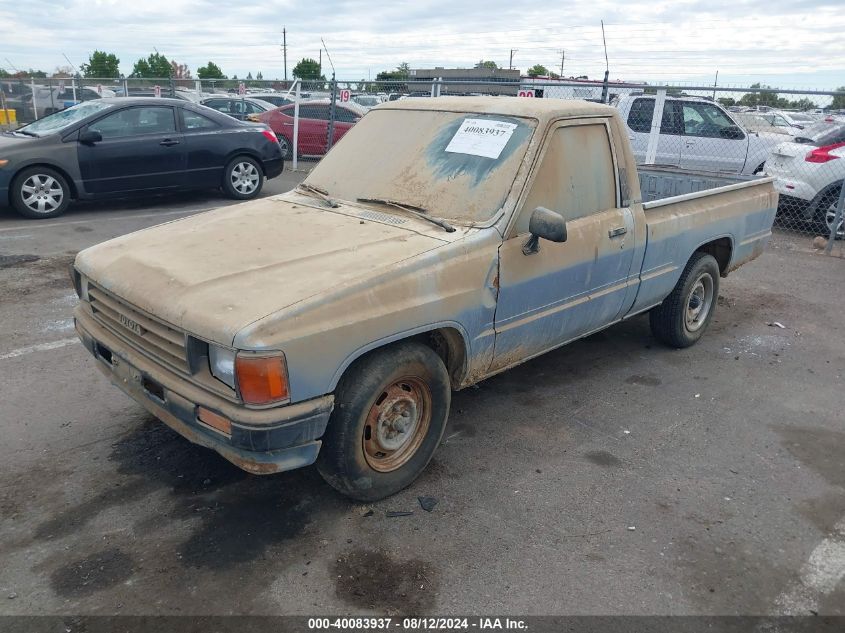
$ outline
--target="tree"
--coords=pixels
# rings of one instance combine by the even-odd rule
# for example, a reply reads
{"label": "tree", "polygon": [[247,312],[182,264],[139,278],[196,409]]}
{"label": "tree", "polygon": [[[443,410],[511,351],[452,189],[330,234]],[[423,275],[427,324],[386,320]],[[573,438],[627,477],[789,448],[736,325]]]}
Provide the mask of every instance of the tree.
{"label": "tree", "polygon": [[171,68],[170,72],[170,76],[175,79],[191,79],[191,72],[186,64],[180,64],[175,61],[171,61],[170,64]]}
{"label": "tree", "polygon": [[221,68],[211,61],[209,61],[206,66],[198,68],[196,72],[198,79],[227,79],[227,76],[222,72]]}
{"label": "tree", "polygon": [[73,76],[74,72],[73,67],[69,66],[60,66],[55,69],[52,75],[53,78],[69,78]]}
{"label": "tree", "polygon": [[736,100],[731,97],[721,97],[716,100],[720,103],[720,104],[726,107],[728,107],[736,105]]}
{"label": "tree", "polygon": [[499,68],[497,63],[495,61],[487,60],[481,60],[475,64],[475,69],[492,69],[494,70]]}
{"label": "tree", "polygon": [[82,63],[81,68],[82,74],[88,78],[117,78],[120,76],[119,65],[120,61],[115,54],[103,51],[95,50],[89,57],[88,63]]}
{"label": "tree", "polygon": [[261,72],[259,71],[258,71],[255,78],[256,80],[261,81],[263,80],[263,76]]}
{"label": "tree", "polygon": [[544,76],[548,75],[548,70],[543,65],[539,64],[535,64],[534,66],[528,69],[527,74],[529,77],[533,77]]}
{"label": "tree", "polygon": [[246,80],[250,81],[253,80],[253,77],[251,72],[248,72],[248,74],[246,78]]}
{"label": "tree", "polygon": [[[752,92],[744,94],[739,103],[744,106],[755,107],[759,105],[773,107],[778,107],[779,97],[777,93],[771,92]],[[770,89],[770,86],[762,85],[758,82],[750,86],[751,89]]]}
{"label": "tree", "polygon": [[139,59],[135,64],[130,77],[137,78],[170,78],[172,70],[170,62],[164,55],[157,52],[149,55],[146,59]]}
{"label": "tree", "polygon": [[293,68],[292,73],[294,77],[305,80],[314,80],[318,79],[325,80],[325,76],[320,73],[321,70],[320,65],[317,61],[312,58],[303,58]]}
{"label": "tree", "polygon": [[[831,109],[845,109],[845,94],[834,95],[831,105]],[[845,93],[845,86],[841,86],[836,89],[836,93],[837,92]]]}

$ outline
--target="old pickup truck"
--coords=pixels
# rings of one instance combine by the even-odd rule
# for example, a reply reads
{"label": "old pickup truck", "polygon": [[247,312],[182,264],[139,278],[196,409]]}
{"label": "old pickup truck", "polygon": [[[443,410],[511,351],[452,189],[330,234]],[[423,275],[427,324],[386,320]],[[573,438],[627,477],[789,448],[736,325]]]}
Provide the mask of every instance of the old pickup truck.
{"label": "old pickup truck", "polygon": [[769,236],[778,200],[771,181],[656,169],[638,173],[623,121],[615,108],[579,101],[506,98],[446,97],[388,102],[370,111],[292,192],[215,210],[120,237],[78,253],[72,273],[80,302],[75,311],[76,330],[100,369],[119,387],[176,432],[255,474],[274,473],[313,464],[338,491],[362,501],[383,498],[410,484],[430,461],[448,421],[451,393],[632,316],[648,312],[654,337],[671,346],[687,347],[700,338],[714,315],[721,277],[760,254]]}

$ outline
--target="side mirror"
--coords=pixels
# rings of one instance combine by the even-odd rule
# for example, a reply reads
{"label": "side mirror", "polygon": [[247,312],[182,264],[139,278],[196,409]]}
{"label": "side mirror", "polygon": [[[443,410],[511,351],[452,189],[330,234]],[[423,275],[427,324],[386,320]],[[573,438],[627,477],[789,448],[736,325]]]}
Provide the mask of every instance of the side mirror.
{"label": "side mirror", "polygon": [[539,239],[542,238],[554,242],[560,243],[567,241],[567,231],[565,219],[559,214],[553,211],[543,207],[537,207],[532,213],[529,222],[529,231],[531,235],[529,239],[523,246],[523,255],[529,255],[539,251]]}
{"label": "side mirror", "polygon": [[89,129],[86,129],[80,133],[78,140],[82,143],[87,144],[93,144],[99,142],[103,140],[102,134],[98,131]]}

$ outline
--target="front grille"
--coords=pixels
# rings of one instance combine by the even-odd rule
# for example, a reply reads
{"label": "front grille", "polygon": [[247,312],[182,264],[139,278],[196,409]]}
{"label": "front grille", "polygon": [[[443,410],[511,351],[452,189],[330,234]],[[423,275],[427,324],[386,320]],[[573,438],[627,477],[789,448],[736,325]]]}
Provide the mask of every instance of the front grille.
{"label": "front grille", "polygon": [[94,317],[104,326],[142,352],[184,373],[190,373],[184,332],[146,314],[103,289],[88,282],[88,296]]}

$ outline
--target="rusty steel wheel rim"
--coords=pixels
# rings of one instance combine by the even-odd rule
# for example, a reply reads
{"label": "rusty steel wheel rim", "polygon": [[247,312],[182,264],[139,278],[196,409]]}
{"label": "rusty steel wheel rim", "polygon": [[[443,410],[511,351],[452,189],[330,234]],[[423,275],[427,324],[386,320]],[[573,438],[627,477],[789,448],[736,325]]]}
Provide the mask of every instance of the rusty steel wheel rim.
{"label": "rusty steel wheel rim", "polygon": [[364,428],[363,439],[364,456],[369,466],[379,472],[390,472],[398,469],[408,462],[418,450],[427,434],[431,422],[432,398],[430,390],[422,379],[409,376],[396,380],[383,389],[376,398],[368,414]]}

